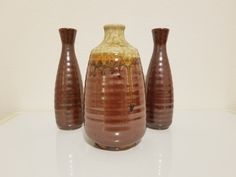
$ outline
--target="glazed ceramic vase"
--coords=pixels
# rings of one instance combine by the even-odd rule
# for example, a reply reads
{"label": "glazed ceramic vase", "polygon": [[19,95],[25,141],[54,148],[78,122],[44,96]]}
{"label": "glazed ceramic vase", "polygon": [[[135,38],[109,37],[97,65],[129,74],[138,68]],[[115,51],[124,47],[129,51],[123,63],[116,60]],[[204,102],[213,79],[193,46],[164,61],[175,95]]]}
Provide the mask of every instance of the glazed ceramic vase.
{"label": "glazed ceramic vase", "polygon": [[60,28],[59,31],[62,43],[62,48],[60,60],[57,73],[55,88],[55,97],[54,104],[55,108],[56,122],[59,128],[65,130],[76,129],[82,126],[83,120],[83,110],[82,106],[83,90],[81,76],[80,72],[75,53],[74,44],[75,39],[76,35],[76,30],[69,28]]}
{"label": "glazed ceramic vase", "polygon": [[171,72],[167,54],[166,45],[169,29],[163,28],[157,28],[152,30],[154,45],[153,53],[152,55],[150,64],[148,70],[146,81],[146,97],[147,119],[147,126],[154,129],[166,129],[170,126],[172,122],[173,106],[173,88]]}
{"label": "glazed ceramic vase", "polygon": [[100,45],[91,51],[90,57],[87,70],[85,86],[85,131],[90,141],[98,147],[108,150],[121,150],[129,148],[133,146],[139,142],[143,136],[145,131],[146,123],[145,93],[144,80],[140,59],[137,49],[133,47],[125,40],[124,33],[125,26],[121,25],[104,25],[105,36],[104,39]]}

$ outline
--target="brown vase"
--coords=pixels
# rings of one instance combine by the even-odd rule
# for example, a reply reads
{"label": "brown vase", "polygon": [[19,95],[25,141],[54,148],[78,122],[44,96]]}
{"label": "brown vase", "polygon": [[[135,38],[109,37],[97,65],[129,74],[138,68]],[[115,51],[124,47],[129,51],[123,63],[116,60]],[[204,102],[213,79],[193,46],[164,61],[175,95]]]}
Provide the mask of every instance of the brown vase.
{"label": "brown vase", "polygon": [[147,119],[147,126],[154,129],[166,129],[170,126],[172,122],[173,106],[173,88],[171,72],[166,49],[166,43],[169,31],[169,29],[163,28],[157,28],[152,30],[154,45],[153,53],[150,64],[148,70],[146,81],[146,97]]}
{"label": "brown vase", "polygon": [[66,130],[75,129],[81,127],[83,122],[82,95],[83,90],[81,76],[80,72],[75,53],[74,44],[75,39],[76,35],[76,30],[69,28],[60,28],[59,31],[62,43],[62,48],[60,60],[57,73],[55,88],[55,100],[54,104],[55,108],[56,122],[59,128]]}
{"label": "brown vase", "polygon": [[103,149],[110,150],[121,150],[129,148],[138,143],[144,135],[146,124],[145,91],[143,74],[138,51],[125,40],[124,33],[125,26],[121,25],[104,25],[105,35],[103,42],[91,52],[87,72],[85,86],[85,130],[88,137],[95,145]]}

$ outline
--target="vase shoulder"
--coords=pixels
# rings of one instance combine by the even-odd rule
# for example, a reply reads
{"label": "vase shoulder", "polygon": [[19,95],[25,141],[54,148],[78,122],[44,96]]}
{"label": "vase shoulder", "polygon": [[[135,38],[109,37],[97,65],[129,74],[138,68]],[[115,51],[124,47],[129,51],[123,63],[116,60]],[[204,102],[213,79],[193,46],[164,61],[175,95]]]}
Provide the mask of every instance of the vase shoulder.
{"label": "vase shoulder", "polygon": [[102,43],[96,47],[91,51],[91,55],[104,55],[108,54],[112,55],[121,56],[124,58],[128,59],[133,58],[139,58],[139,54],[137,49],[136,48],[132,46],[127,42],[128,43],[121,43],[117,44],[117,43],[112,44]]}

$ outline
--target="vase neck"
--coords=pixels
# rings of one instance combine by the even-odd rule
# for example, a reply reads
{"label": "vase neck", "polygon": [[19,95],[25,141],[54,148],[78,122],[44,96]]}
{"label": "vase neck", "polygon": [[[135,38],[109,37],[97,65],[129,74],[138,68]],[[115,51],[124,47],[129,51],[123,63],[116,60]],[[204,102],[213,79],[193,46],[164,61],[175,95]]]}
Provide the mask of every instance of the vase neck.
{"label": "vase neck", "polygon": [[74,44],[62,44],[62,51],[74,52]]}
{"label": "vase neck", "polygon": [[154,45],[153,54],[153,55],[157,56],[155,57],[159,59],[157,60],[165,60],[167,57],[168,59],[167,54],[166,45]]}
{"label": "vase neck", "polygon": [[126,43],[125,37],[124,34],[125,26],[123,25],[105,25],[104,27],[104,31],[105,33],[103,43],[114,44],[119,44]]}
{"label": "vase neck", "polygon": [[60,28],[59,31],[61,39],[62,45],[74,45],[76,34],[76,29],[70,28]]}
{"label": "vase neck", "polygon": [[169,29],[165,28],[156,28],[152,30],[153,39],[154,45],[161,47],[165,47],[166,45],[167,40],[169,31]]}
{"label": "vase neck", "polygon": [[162,44],[163,45],[158,44],[154,44],[154,50],[160,50],[164,52],[166,52],[166,45]]}

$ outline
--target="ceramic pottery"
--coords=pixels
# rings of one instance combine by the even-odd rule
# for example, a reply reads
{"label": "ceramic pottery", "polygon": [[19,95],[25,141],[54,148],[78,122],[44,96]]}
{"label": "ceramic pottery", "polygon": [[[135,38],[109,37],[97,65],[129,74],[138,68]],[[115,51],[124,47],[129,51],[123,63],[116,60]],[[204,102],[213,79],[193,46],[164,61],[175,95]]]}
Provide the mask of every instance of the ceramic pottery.
{"label": "ceramic pottery", "polygon": [[89,140],[98,147],[108,150],[121,150],[129,148],[138,143],[144,135],[146,124],[146,119],[145,92],[143,72],[138,51],[125,40],[124,33],[125,26],[121,25],[104,25],[105,36],[104,39],[100,45],[91,51],[90,57],[87,70],[85,88],[85,130]]}
{"label": "ceramic pottery", "polygon": [[74,44],[75,39],[76,35],[76,30],[69,28],[60,28],[59,31],[62,43],[62,48],[60,60],[57,73],[55,88],[55,97],[54,104],[55,108],[56,122],[59,128],[66,130],[75,129],[81,127],[83,120],[83,106],[82,102],[83,94],[83,90],[81,76],[80,72],[75,53]]}
{"label": "ceramic pottery", "polygon": [[157,28],[152,30],[154,45],[153,53],[152,55],[150,64],[148,70],[146,81],[146,97],[147,119],[147,126],[154,129],[166,129],[170,126],[172,122],[173,106],[173,87],[172,80],[171,71],[168,59],[166,47],[166,43],[169,31],[169,29],[163,28]]}

